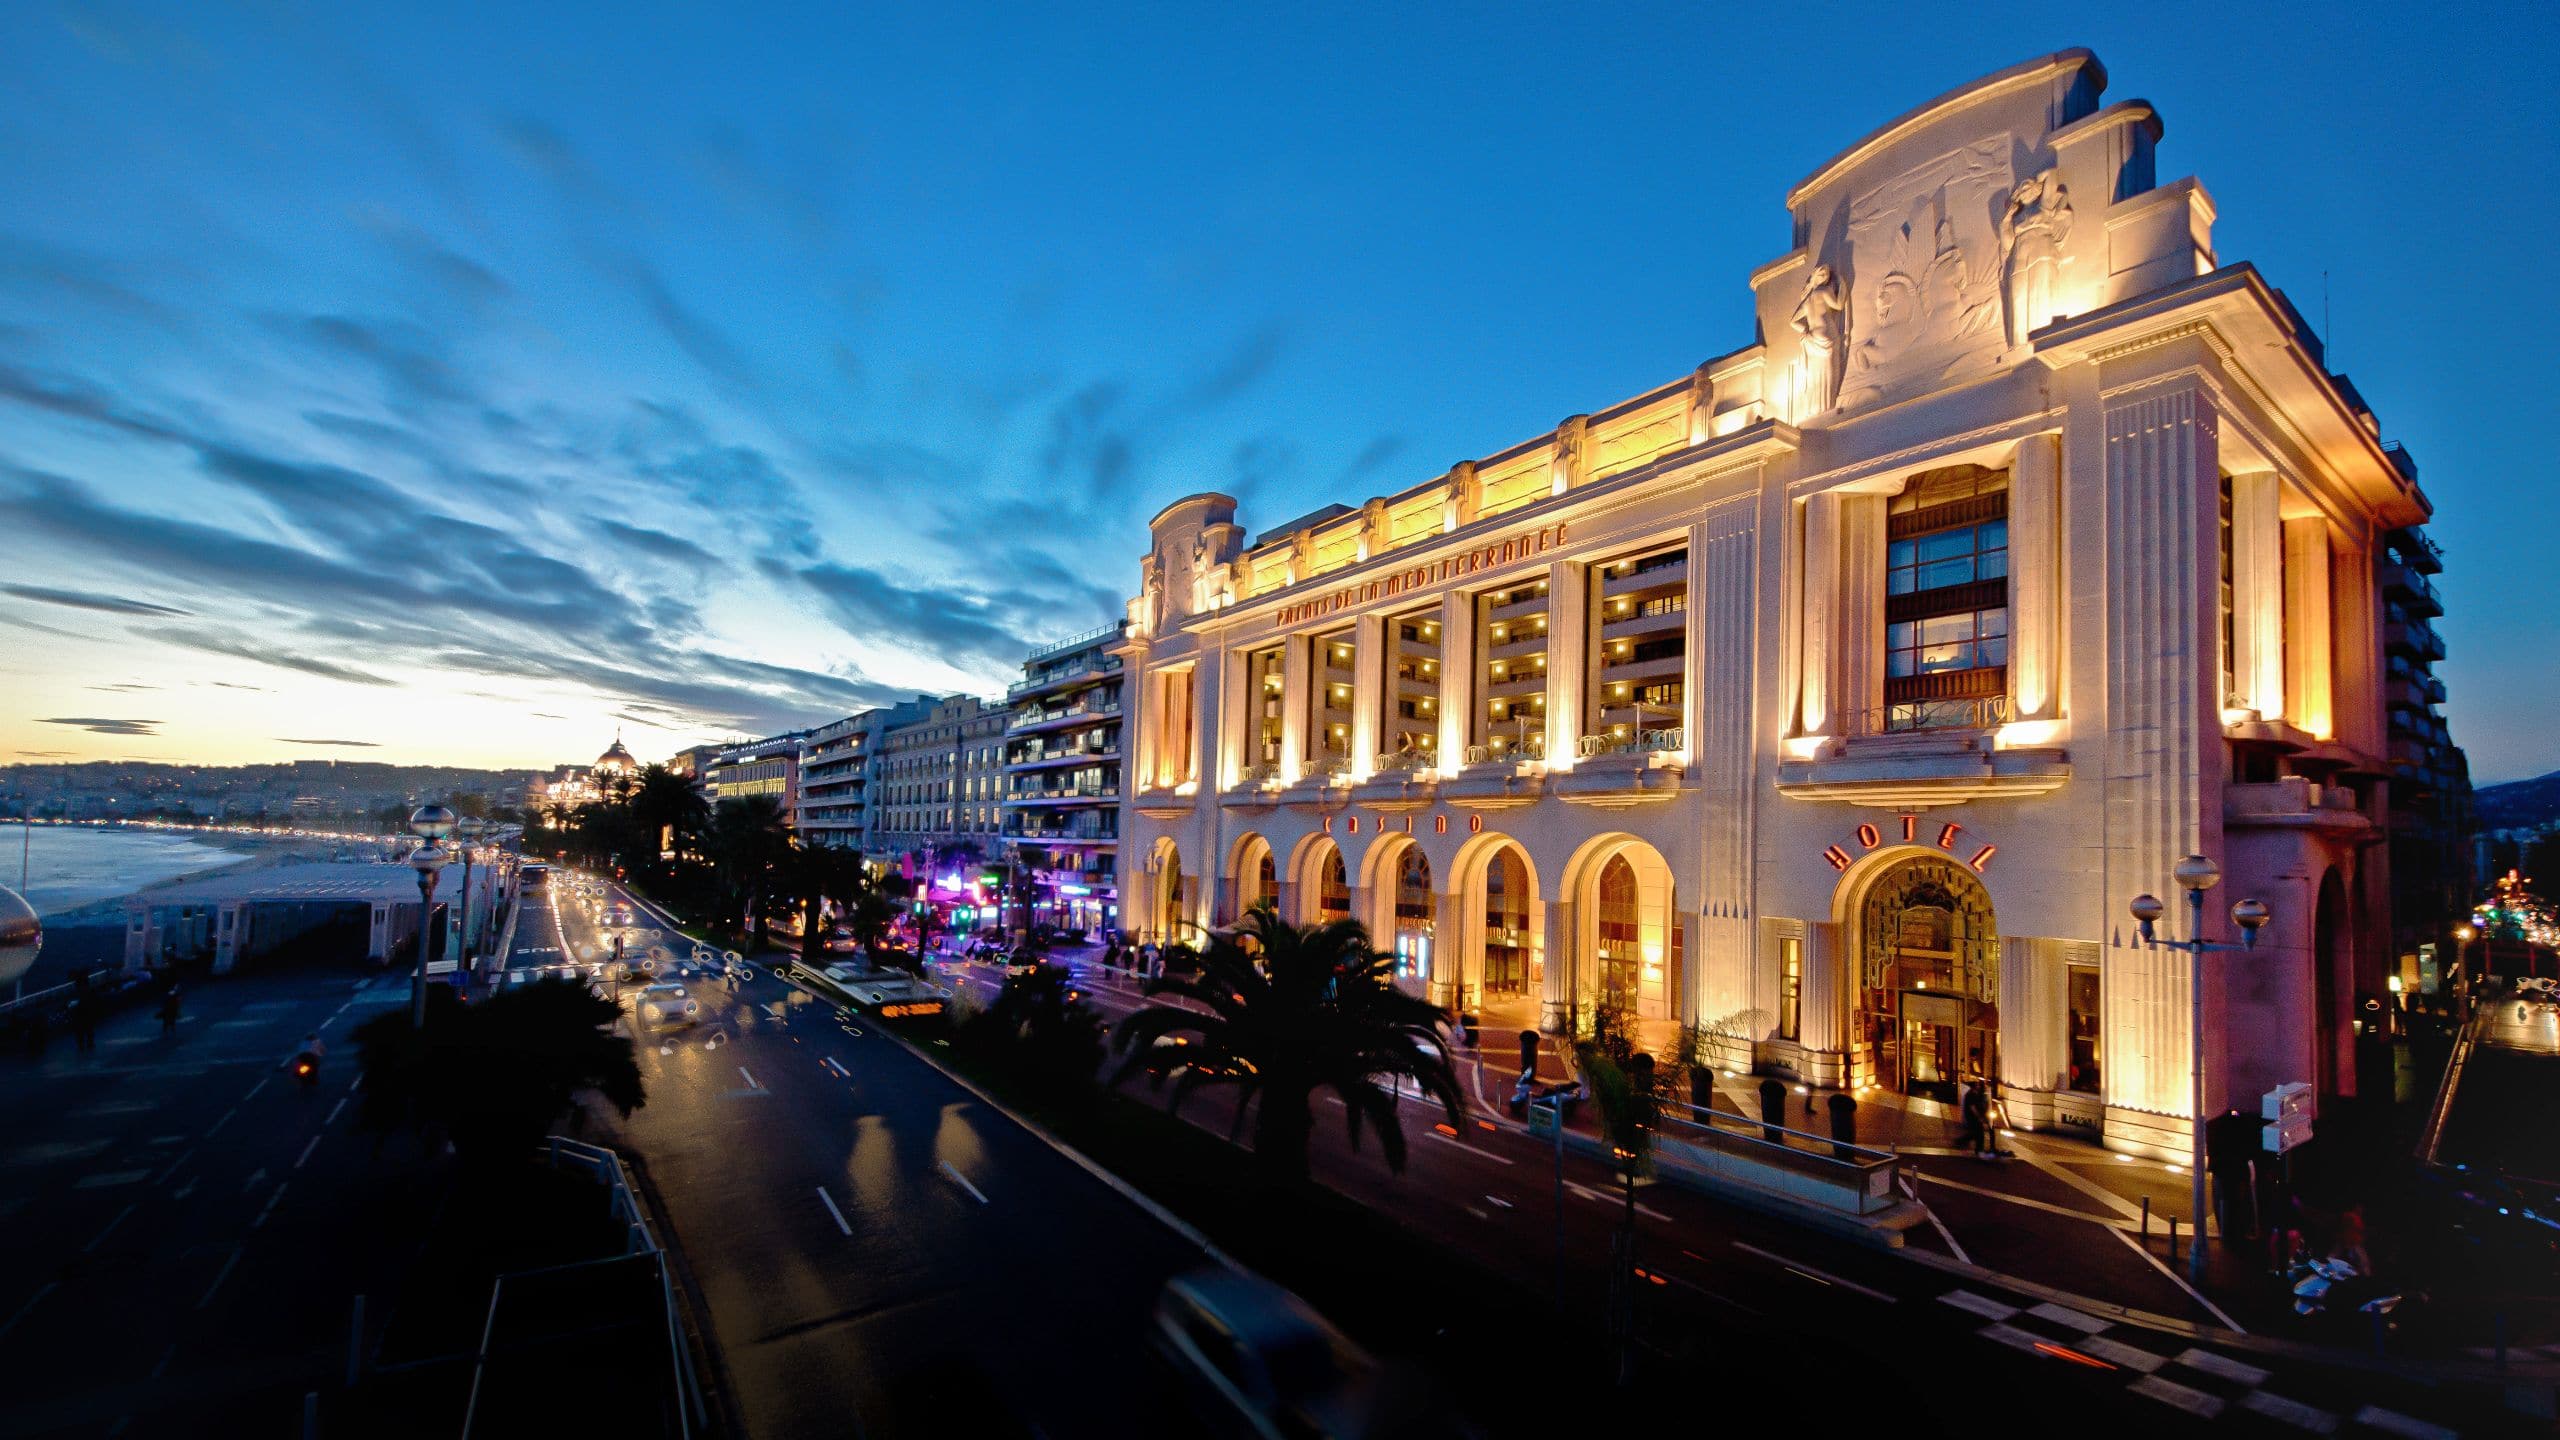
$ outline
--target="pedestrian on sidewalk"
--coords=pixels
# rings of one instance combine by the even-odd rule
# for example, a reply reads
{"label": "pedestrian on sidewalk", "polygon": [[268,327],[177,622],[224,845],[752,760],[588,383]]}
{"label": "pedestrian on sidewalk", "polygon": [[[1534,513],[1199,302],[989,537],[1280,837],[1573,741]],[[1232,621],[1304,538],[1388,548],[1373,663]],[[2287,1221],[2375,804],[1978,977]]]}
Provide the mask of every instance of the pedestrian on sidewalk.
{"label": "pedestrian on sidewalk", "polygon": [[1987,1081],[1977,1075],[1963,1094],[1960,1104],[1964,1139],[1977,1160],[1995,1158],[1991,1143],[1990,1112],[1991,1108]]}
{"label": "pedestrian on sidewalk", "polygon": [[180,1018],[182,1003],[180,986],[173,980],[162,998],[158,1011],[164,1037],[174,1035]]}

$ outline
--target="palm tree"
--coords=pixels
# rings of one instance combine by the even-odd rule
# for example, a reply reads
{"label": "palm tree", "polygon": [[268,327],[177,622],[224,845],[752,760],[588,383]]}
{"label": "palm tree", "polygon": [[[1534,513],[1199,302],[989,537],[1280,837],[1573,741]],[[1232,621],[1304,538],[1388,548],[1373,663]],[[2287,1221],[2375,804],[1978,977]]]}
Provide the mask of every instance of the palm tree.
{"label": "palm tree", "polygon": [[884,902],[876,895],[870,873],[859,851],[813,843],[795,838],[784,867],[790,896],[798,902],[802,932],[801,960],[815,966],[824,950],[822,917],[828,902],[834,902],[841,922],[861,941],[886,926],[886,914],[873,914]]}
{"label": "palm tree", "polygon": [[710,807],[688,779],[657,763],[642,768],[627,802],[643,854],[627,857],[626,863],[639,862],[654,863],[664,851],[684,852],[698,839],[710,814]]}
{"label": "palm tree", "polygon": [[758,794],[723,800],[715,808],[705,843],[722,888],[722,915],[732,922],[742,915],[752,919],[756,949],[765,943],[769,901],[773,897],[776,872],[789,855],[790,836],[779,801],[772,795]]}
{"label": "palm tree", "polygon": [[1355,1148],[1365,1127],[1374,1128],[1389,1168],[1401,1172],[1407,1154],[1396,1100],[1373,1083],[1375,1077],[1409,1077],[1458,1124],[1463,1105],[1454,1069],[1440,1037],[1447,1013],[1393,986],[1396,957],[1374,949],[1363,926],[1348,919],[1305,928],[1290,924],[1266,907],[1254,909],[1236,931],[1212,933],[1196,974],[1153,979],[1146,993],[1187,1003],[1149,1005],[1121,1021],[1113,1043],[1125,1055],[1114,1082],[1156,1065],[1159,1040],[1178,1036],[1185,1044],[1169,1108],[1206,1084],[1230,1084],[1238,1089],[1237,1130],[1252,1106],[1255,1157],[1278,1180],[1303,1183],[1307,1175],[1314,1092],[1329,1087],[1342,1101]]}

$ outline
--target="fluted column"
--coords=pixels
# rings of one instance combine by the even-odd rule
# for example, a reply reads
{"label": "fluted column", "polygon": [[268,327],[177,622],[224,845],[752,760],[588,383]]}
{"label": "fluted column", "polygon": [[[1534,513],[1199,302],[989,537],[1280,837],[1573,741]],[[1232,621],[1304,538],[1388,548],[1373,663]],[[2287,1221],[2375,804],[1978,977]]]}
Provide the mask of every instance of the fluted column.
{"label": "fluted column", "polygon": [[1844,1083],[1848,1080],[1850,1057],[1846,1026],[1852,965],[1843,950],[1847,942],[1845,927],[1833,922],[1820,921],[1807,924],[1799,999],[1799,1042],[1805,1049],[1840,1054],[1840,1076]]}
{"label": "fluted column", "polygon": [[1546,700],[1547,753],[1550,764],[1570,765],[1583,732],[1588,643],[1588,589],[1579,566],[1559,560],[1550,565],[1549,575]]}
{"label": "fluted column", "polygon": [[1465,749],[1471,742],[1474,708],[1471,688],[1474,681],[1474,600],[1464,592],[1454,588],[1444,594],[1440,614],[1440,627],[1439,750],[1442,769],[1453,771],[1464,763]]}
{"label": "fluted column", "polygon": [[1692,991],[1703,1018],[1714,1019],[1748,1007],[1751,988],[1754,698],[1755,694],[1757,500],[1749,497],[1718,505],[1690,529],[1686,697],[1687,779],[1698,791],[1701,827],[1697,872],[1683,878],[1683,899],[1694,895],[1698,918],[1688,953]]}
{"label": "fluted column", "polygon": [[1283,678],[1280,773],[1284,782],[1292,782],[1306,774],[1307,729],[1313,684],[1319,683],[1314,671],[1311,645],[1304,635],[1290,635],[1284,641],[1282,668]]}
{"label": "fluted column", "polygon": [[2331,554],[2327,520],[2316,516],[2284,522],[2285,620],[2284,659],[2289,718],[2301,730],[2325,740],[2334,734],[2331,590]]}
{"label": "fluted column", "polygon": [[1577,921],[1576,908],[1569,899],[1560,897],[1545,902],[1543,932],[1545,939],[1544,967],[1541,991],[1541,1028],[1553,1033],[1561,1033],[1569,1017],[1576,990],[1573,972],[1579,949],[1575,928]]}
{"label": "fluted column", "polygon": [[2021,441],[2011,471],[2008,527],[2010,720],[2049,720],[2060,715],[2060,555],[2059,436],[2040,433]]}
{"label": "fluted column", "polygon": [[2284,646],[2283,545],[2279,478],[2274,472],[2260,471],[2232,476],[2232,691],[2229,702],[2271,721],[2287,716]]}
{"label": "fluted column", "polygon": [[1365,777],[1371,772],[1380,748],[1380,717],[1383,704],[1385,637],[1385,623],[1381,616],[1368,615],[1357,618],[1353,627],[1354,669],[1350,755],[1354,774]]}
{"label": "fluted column", "polygon": [[1795,732],[1806,737],[1838,734],[1833,676],[1839,603],[1839,494],[1827,491],[1808,498],[1804,507],[1800,590],[1797,614],[1799,691]]}
{"label": "fluted column", "polygon": [[1833,707],[1843,722],[1837,733],[1866,733],[1882,729],[1876,710],[1882,701],[1884,664],[1884,614],[1887,496],[1855,493],[1839,497],[1838,599],[1833,632]]}

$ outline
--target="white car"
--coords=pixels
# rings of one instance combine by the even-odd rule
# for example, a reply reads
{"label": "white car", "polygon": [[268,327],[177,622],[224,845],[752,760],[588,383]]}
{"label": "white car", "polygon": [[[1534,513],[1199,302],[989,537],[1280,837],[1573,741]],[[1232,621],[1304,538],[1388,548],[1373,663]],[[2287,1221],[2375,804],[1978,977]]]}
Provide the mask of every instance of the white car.
{"label": "white car", "polygon": [[673,1027],[699,1023],[700,1003],[688,996],[683,986],[671,983],[650,984],[636,994],[633,1011],[642,1025],[650,1027]]}
{"label": "white car", "polygon": [[1182,1377],[1197,1417],[1214,1433],[1285,1439],[1300,1436],[1356,1437],[1373,1433],[1377,1367],[1368,1355],[1294,1294],[1257,1276],[1226,1270],[1201,1270],[1173,1278],[1160,1295],[1153,1318],[1152,1344]]}

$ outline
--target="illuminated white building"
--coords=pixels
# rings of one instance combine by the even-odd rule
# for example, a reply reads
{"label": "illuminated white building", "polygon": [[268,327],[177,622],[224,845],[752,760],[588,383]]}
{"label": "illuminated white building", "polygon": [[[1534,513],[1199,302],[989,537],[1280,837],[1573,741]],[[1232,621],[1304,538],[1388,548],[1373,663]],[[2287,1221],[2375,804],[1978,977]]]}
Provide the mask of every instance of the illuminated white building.
{"label": "illuminated white building", "polygon": [[1894,120],[1821,166],[1790,193],[1791,247],[1750,275],[1761,341],[1412,487],[1248,540],[1227,496],[1191,495],[1157,515],[1122,654],[1130,677],[1125,923],[1144,934],[1226,923],[1266,896],[1292,918],[1359,917],[1442,1002],[1561,1028],[1606,1000],[1657,1020],[1726,1021],[1725,1062],[1840,1085],[1945,1093],[1957,1074],[1995,1073],[2018,1122],[2100,1133],[2113,1148],[2184,1155],[2191,1037],[2187,959],[2132,943],[2126,905],[2192,851],[2222,862],[2208,929],[2226,939],[2229,902],[2254,894],[2276,912],[2253,956],[2216,963],[2205,1000],[2209,1107],[2297,1079],[2351,1093],[2355,999],[2381,987],[2388,932],[2377,558],[2383,533],[2427,517],[2410,471],[2280,292],[2212,250],[2213,203],[2195,179],[2154,182],[2160,120],[2139,100],[2104,105],[2097,59],[2071,50],[1992,74]]}

